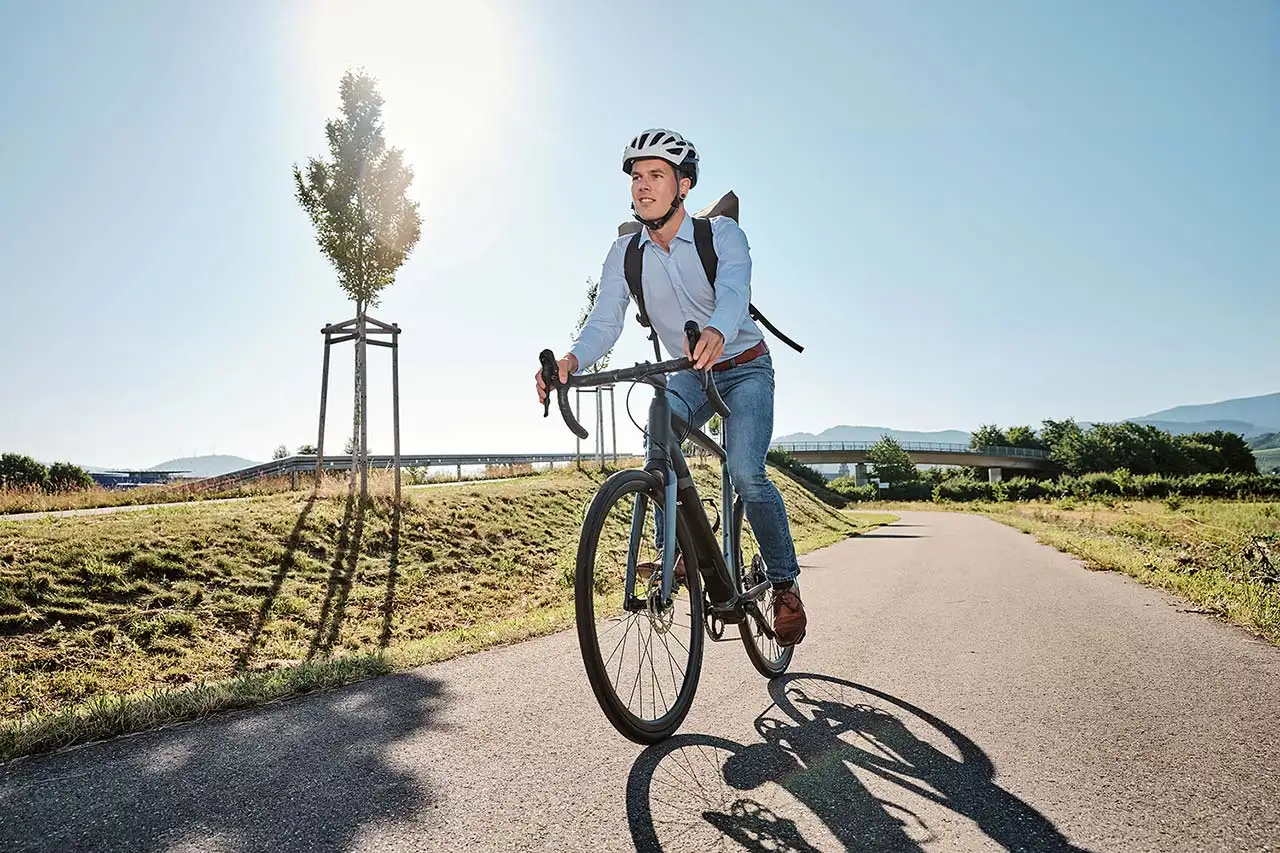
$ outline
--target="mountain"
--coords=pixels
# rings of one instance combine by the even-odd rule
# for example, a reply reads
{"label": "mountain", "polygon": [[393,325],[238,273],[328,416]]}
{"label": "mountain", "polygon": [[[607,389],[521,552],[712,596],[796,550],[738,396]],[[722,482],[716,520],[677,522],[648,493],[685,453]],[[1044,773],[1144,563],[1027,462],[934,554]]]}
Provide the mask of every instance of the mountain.
{"label": "mountain", "polygon": [[260,464],[240,457],[227,455],[205,455],[207,456],[177,458],[152,466],[149,470],[156,471],[161,470],[190,472],[187,476],[200,477],[212,477]]}
{"label": "mountain", "polygon": [[1157,419],[1138,418],[1129,420],[1134,423],[1154,426],[1173,435],[1183,435],[1193,433],[1212,432],[1218,430],[1235,433],[1247,438],[1267,432],[1268,428],[1252,423],[1233,420],[1217,420],[1185,422]]}
{"label": "mountain", "polygon": [[1280,392],[1259,396],[1231,399],[1214,403],[1179,406],[1132,419],[1139,422],[1168,422],[1190,424],[1198,424],[1218,422],[1236,422],[1238,427],[1230,430],[1249,436],[1262,433],[1280,431]]}
{"label": "mountain", "polygon": [[811,442],[876,442],[886,433],[899,442],[915,442],[961,444],[968,445],[970,433],[958,430],[922,431],[898,430],[882,427],[838,425],[815,435],[804,431],[774,438],[772,444]]}

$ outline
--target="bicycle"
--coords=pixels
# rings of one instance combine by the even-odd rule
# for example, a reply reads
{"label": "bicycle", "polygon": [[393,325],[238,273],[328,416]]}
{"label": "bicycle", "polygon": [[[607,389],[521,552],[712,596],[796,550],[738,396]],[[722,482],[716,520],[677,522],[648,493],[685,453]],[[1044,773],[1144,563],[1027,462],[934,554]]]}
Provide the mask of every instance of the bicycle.
{"label": "bicycle", "polygon": [[[735,624],[750,660],[760,674],[771,679],[782,675],[790,664],[795,647],[779,645],[772,629],[772,587],[757,547],[748,562],[744,557],[745,506],[732,487],[725,448],[670,411],[667,375],[694,367],[688,356],[593,374],[578,374],[561,384],[554,354],[544,349],[540,355],[542,380],[547,388],[543,416],[548,417],[553,387],[564,422],[580,439],[588,436],[569,406],[568,389],[626,382],[649,384],[656,390],[648,413],[648,439],[643,469],[617,471],[603,482],[590,504],[582,526],[575,568],[575,614],[579,645],[588,679],[602,711],[619,733],[636,743],[651,744],[673,735],[692,707],[701,668],[704,634],[713,641],[732,641],[724,636],[727,624]],[[721,492],[715,525],[711,523],[680,447],[684,436],[721,461]],[[635,676],[617,684],[609,676],[616,669],[620,680],[633,625],[638,645],[647,622],[649,647],[657,635],[661,648],[639,649]],[[709,370],[698,373],[712,407],[724,419],[731,417]],[[661,543],[660,572],[651,568],[644,578],[638,552],[649,542]],[[600,572],[597,557],[621,551],[626,546],[620,585],[617,565]],[[701,332],[691,320],[684,326],[692,354]],[[606,659],[602,652],[619,625],[625,628]],[[677,512],[663,512],[662,536],[657,535],[656,516],[663,507],[676,507]],[[684,556],[684,579],[675,576],[677,554]],[[641,681],[647,667],[654,680],[647,691]],[[617,524],[608,523],[613,509],[624,510]],[[665,679],[669,674],[672,698],[668,702]],[[733,519],[722,531],[717,532],[722,518]],[[659,661],[654,652],[666,652],[666,661]]]}

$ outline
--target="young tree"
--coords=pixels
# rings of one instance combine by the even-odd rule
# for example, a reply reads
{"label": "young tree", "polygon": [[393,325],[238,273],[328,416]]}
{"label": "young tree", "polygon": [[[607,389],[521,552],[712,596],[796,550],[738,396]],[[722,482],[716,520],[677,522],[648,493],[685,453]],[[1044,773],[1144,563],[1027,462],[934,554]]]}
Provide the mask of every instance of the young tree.
{"label": "young tree", "polygon": [[297,455],[317,455],[317,446],[310,444],[304,444],[298,447]]}
{"label": "young tree", "polygon": [[281,443],[273,452],[272,457],[273,460],[281,460],[286,458],[290,455],[287,446]]}
{"label": "young tree", "polygon": [[[380,291],[394,282],[394,276],[420,238],[421,221],[417,203],[406,195],[413,178],[413,170],[404,161],[402,150],[387,146],[383,133],[382,114],[383,101],[371,76],[347,72],[340,83],[341,117],[325,123],[330,159],[311,158],[304,173],[295,166],[296,198],[312,220],[320,248],[337,271],[340,286],[355,303],[359,328],[363,331],[367,309],[378,304]],[[359,466],[363,496],[366,492],[367,452],[363,439],[367,432],[367,414],[363,408],[367,384],[366,343],[362,333],[355,342],[354,418],[355,434],[362,437],[358,465],[353,465],[352,477]]]}
{"label": "young tree", "polygon": [[917,481],[921,475],[903,447],[886,433],[880,440],[867,451],[867,459],[873,465],[877,477],[884,482],[892,484]]}

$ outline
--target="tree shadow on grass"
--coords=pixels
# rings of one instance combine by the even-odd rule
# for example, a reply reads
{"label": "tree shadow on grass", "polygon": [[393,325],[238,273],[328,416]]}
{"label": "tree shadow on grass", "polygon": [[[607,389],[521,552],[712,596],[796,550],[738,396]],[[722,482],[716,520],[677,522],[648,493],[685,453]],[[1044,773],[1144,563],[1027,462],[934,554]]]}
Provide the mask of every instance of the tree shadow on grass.
{"label": "tree shadow on grass", "polygon": [[305,659],[309,661],[316,657],[328,655],[336,644],[339,637],[346,604],[355,576],[361,549],[368,503],[357,495],[353,483],[349,489],[339,536],[339,541],[327,583],[325,596],[313,636]]}
{"label": "tree shadow on grass", "polygon": [[[977,840],[943,836],[971,825],[1005,850],[1045,853],[1086,853],[1070,843],[1046,816],[997,784],[991,759],[967,737],[937,717],[883,691],[822,675],[792,674],[771,682],[773,704],[755,721],[760,740],[747,745],[707,735],[681,735],[643,751],[633,766],[627,788],[628,818],[637,851],[700,849],[732,839],[747,850],[805,853],[822,847],[829,837],[848,850],[920,853],[937,843],[972,844]],[[969,821],[937,821],[938,807],[949,810]]]}
{"label": "tree shadow on grass", "polygon": [[428,809],[435,798],[410,766],[391,760],[411,748],[405,743],[430,728],[447,700],[443,683],[422,675],[405,672],[271,706],[14,763],[0,769],[0,849],[20,851],[120,851],[233,850],[307,851],[356,849],[368,830]]}
{"label": "tree shadow on grass", "polygon": [[392,620],[394,609],[395,595],[398,573],[402,508],[400,504],[396,503],[393,508],[387,585],[382,609],[383,621],[379,639],[379,649],[384,650],[389,646],[392,633]]}
{"label": "tree shadow on grass", "polygon": [[247,639],[243,648],[237,658],[236,671],[242,671],[247,668],[275,601],[279,594],[284,582],[295,565],[295,555],[302,542],[302,535],[309,516],[317,500],[317,495],[313,492],[308,498],[286,542],[286,548],[273,577],[271,586],[264,598],[255,617]]}

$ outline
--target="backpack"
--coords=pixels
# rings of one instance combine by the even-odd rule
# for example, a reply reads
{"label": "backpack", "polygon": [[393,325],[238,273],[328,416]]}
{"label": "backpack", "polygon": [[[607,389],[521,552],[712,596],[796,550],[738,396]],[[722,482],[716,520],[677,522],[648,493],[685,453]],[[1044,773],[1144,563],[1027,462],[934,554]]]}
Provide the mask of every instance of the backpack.
{"label": "backpack", "polygon": [[[718,259],[714,248],[711,216],[725,215],[738,222],[739,206],[737,195],[731,191],[719,200],[692,217],[695,245],[707,278],[714,292],[718,263]],[[640,223],[632,221],[619,226],[619,237],[629,233],[635,234],[627,245],[624,261],[624,273],[631,294],[635,300],[639,311],[637,318],[643,327],[652,329],[644,304],[642,285],[643,250],[640,243],[643,227]],[[803,352],[803,348],[777,329],[752,303],[748,305],[748,315],[797,352]]]}

